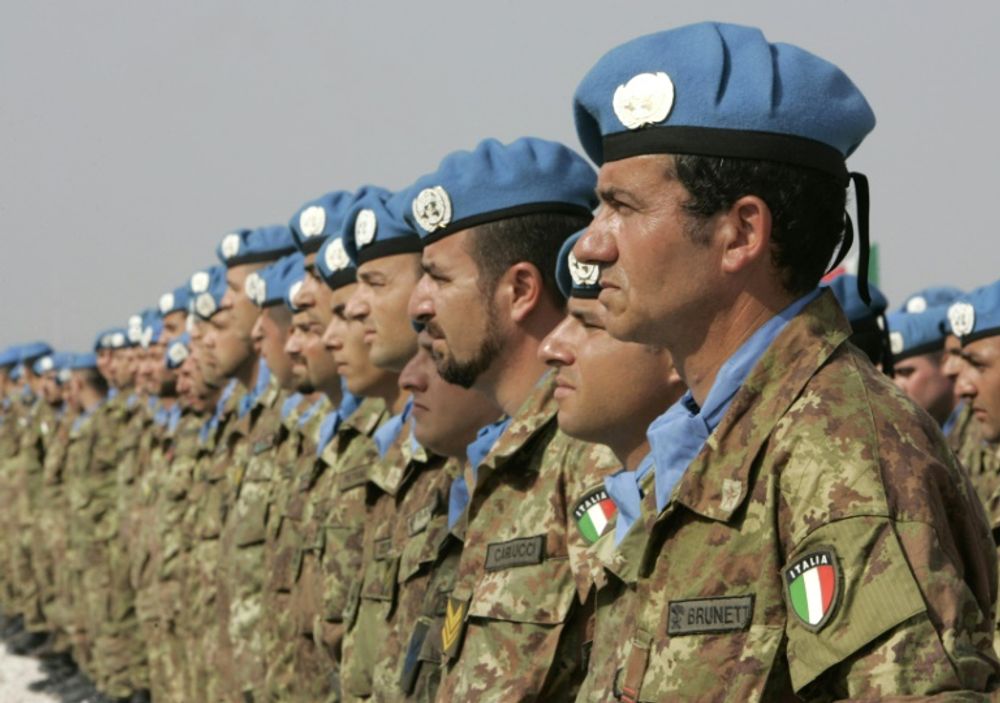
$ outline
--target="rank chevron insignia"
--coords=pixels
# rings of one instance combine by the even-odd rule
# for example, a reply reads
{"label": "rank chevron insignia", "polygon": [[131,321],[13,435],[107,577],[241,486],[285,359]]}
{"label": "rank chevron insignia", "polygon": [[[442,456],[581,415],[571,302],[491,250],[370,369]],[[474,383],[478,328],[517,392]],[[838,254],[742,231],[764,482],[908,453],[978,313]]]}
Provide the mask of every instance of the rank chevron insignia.
{"label": "rank chevron insignia", "polygon": [[441,632],[442,644],[443,651],[450,659],[457,656],[462,634],[464,630],[465,616],[467,608],[467,601],[449,597],[446,604],[446,612]]}
{"label": "rank chevron insignia", "polygon": [[784,570],[789,603],[794,613],[807,628],[814,632],[822,628],[829,620],[836,607],[840,588],[840,578],[839,567],[834,552],[830,549],[823,549],[808,553],[797,559]]}
{"label": "rank chevron insignia", "polygon": [[579,501],[574,509],[573,514],[582,535],[588,543],[593,544],[603,534],[616,512],[616,506],[605,490],[601,488],[588,493]]}

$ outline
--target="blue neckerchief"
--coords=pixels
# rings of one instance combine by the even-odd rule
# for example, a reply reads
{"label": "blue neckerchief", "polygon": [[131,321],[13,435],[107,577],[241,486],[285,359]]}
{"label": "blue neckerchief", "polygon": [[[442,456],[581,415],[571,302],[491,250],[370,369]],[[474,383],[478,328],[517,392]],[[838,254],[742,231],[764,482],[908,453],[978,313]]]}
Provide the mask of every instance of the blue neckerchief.
{"label": "blue neckerchief", "polygon": [[161,404],[156,410],[153,417],[153,420],[156,425],[162,427],[166,426],[169,420],[170,411],[171,410]]}
{"label": "blue neckerchief", "polygon": [[108,400],[112,400],[117,397],[119,393],[119,389],[113,387],[108,389],[107,398]]}
{"label": "blue neckerchief", "polygon": [[227,402],[235,390],[237,383],[236,379],[231,379],[222,392],[212,416],[206,422],[203,426],[200,433],[200,438],[203,443],[208,439],[209,434],[217,428]]}
{"label": "blue neckerchief", "polygon": [[[496,422],[486,425],[477,432],[477,437],[467,448],[467,457],[474,479],[478,468],[512,421],[512,417],[504,416]],[[467,484],[464,475],[459,475],[452,482],[449,495],[448,522],[449,530],[455,525],[466,508],[471,494],[470,488]]]}
{"label": "blue neckerchief", "polygon": [[78,431],[84,421],[93,415],[102,404],[102,401],[98,401],[89,408],[85,408],[75,420],[71,431],[74,432]]}
{"label": "blue neckerchief", "polygon": [[647,431],[655,468],[656,509],[661,512],[667,504],[673,488],[700,451],[725,414],[737,392],[757,362],[791,319],[821,294],[820,288],[801,297],[761,326],[720,368],[703,405],[700,409],[690,392],[653,422]]}
{"label": "blue neckerchief", "polygon": [[182,415],[182,410],[179,403],[175,403],[173,407],[168,412],[168,418],[167,427],[169,432],[173,433],[176,429]]}
{"label": "blue neckerchief", "polygon": [[282,420],[286,420],[303,400],[303,395],[297,391],[284,401],[281,411]]}
{"label": "blue neckerchief", "polygon": [[299,428],[303,427],[321,406],[324,400],[321,396],[303,412],[298,419],[297,424]]}
{"label": "blue neckerchief", "polygon": [[362,399],[351,393],[344,387],[342,399],[337,409],[327,414],[320,427],[319,438],[316,449],[317,457],[321,456],[325,448],[329,443],[343,421],[350,417],[360,404]]}
{"label": "blue neckerchief", "polygon": [[957,423],[959,417],[964,408],[964,403],[960,402],[955,407],[949,416],[942,425],[942,433],[946,436],[948,436],[954,428]]}
{"label": "blue neckerchief", "polygon": [[131,409],[135,406],[139,399],[137,394],[133,392],[128,397],[126,400],[126,408]]}
{"label": "blue neckerchief", "polygon": [[381,425],[373,434],[373,439],[376,445],[380,457],[384,457],[390,447],[398,437],[402,430],[404,425],[410,414],[413,406],[412,395],[407,401],[401,413],[390,418]]}
{"label": "blue neckerchief", "polygon": [[147,398],[147,409],[151,411],[155,409],[159,401],[158,396],[152,395]]}
{"label": "blue neckerchief", "polygon": [[615,537],[615,545],[620,544],[631,527],[639,518],[641,514],[641,502],[643,496],[639,486],[644,477],[654,467],[652,455],[648,453],[642,460],[635,471],[622,470],[604,478],[604,483],[606,491],[618,508],[616,520]]}
{"label": "blue neckerchief", "polygon": [[262,357],[258,363],[258,375],[257,380],[253,388],[240,400],[238,408],[238,417],[242,418],[253,408],[269,387],[271,376],[271,371]]}

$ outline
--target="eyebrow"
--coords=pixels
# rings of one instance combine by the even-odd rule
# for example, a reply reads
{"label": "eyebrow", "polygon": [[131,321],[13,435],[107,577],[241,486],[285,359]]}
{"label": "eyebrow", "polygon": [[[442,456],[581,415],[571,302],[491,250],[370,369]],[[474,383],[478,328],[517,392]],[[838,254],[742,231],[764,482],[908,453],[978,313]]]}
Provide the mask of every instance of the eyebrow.
{"label": "eyebrow", "polygon": [[608,186],[603,188],[599,187],[596,192],[599,199],[603,202],[621,201],[623,198],[637,203],[639,199],[632,191],[616,186]]}

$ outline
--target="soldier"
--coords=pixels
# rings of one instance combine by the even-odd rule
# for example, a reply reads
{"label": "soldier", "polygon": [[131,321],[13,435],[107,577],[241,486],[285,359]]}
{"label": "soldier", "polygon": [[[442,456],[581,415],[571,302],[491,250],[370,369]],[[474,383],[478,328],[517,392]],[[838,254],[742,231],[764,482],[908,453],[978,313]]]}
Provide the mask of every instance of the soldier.
{"label": "soldier", "polygon": [[846,186],[852,177],[858,189],[863,271],[867,252],[866,183],[861,175],[849,176],[844,162],[874,125],[874,116],[860,92],[838,68],[794,46],[769,43],[758,29],[718,23],[703,23],[641,37],[608,52],[582,80],[574,100],[580,140],[599,167],[598,192],[603,204],[573,252],[581,262],[598,264],[607,331],[619,339],[666,346],[690,391],[649,427],[656,487],[643,498],[656,515],[645,550],[622,554],[637,570],[632,627],[619,635],[612,676],[594,690],[600,700],[881,700],[898,697],[983,699],[954,691],[986,692],[996,687],[1000,668],[991,648],[997,565],[981,506],[930,417],[918,410],[847,341],[852,331],[831,293],[816,287],[844,233]]}
{"label": "soldier", "polygon": [[582,158],[561,144],[526,137],[508,145],[486,139],[470,152],[455,152],[444,159],[437,171],[421,178],[405,192],[413,225],[423,239],[423,275],[410,300],[410,315],[428,331],[437,368],[444,380],[484,393],[506,417],[486,432],[485,450],[472,448],[464,479],[452,492],[449,514],[457,516],[452,529],[462,544],[452,592],[441,601],[444,622],[411,647],[428,647],[431,659],[443,660],[438,700],[563,700],[573,695],[584,675],[582,663],[587,616],[576,582],[587,546],[570,513],[581,497],[573,487],[590,485],[611,468],[610,456],[593,462],[593,448],[558,431],[554,379],[538,356],[540,340],[564,318],[564,301],[554,281],[558,248],[568,236],[590,222],[595,174]]}
{"label": "soldier", "polygon": [[961,409],[957,401],[953,379],[946,375],[943,368],[945,338],[947,334],[947,306],[929,308],[920,313],[897,312],[889,314],[886,319],[893,362],[893,379],[898,387],[937,421],[945,435],[949,434],[956,422]]}
{"label": "soldier", "polygon": [[[605,311],[599,300],[598,267],[578,262],[571,251],[582,233],[577,233],[564,243],[558,260],[557,281],[568,300],[568,315],[543,341],[539,354],[555,370],[559,428],[572,437],[609,446],[624,469],[585,489],[572,514],[583,537],[594,546],[589,555],[591,579],[596,587],[592,646],[588,654],[589,670],[577,700],[589,700],[596,683],[615,672],[606,669],[613,661],[613,649],[627,624],[624,619],[630,610],[622,604],[634,592],[625,585],[634,586],[638,573],[623,568],[615,549],[626,539],[625,552],[646,540],[649,513],[641,514],[641,496],[653,489],[652,461],[645,427],[682,396],[685,389],[668,353],[661,348],[615,340],[604,328]],[[581,590],[590,588],[590,582],[580,582]],[[617,392],[622,388],[631,389],[627,394]]]}

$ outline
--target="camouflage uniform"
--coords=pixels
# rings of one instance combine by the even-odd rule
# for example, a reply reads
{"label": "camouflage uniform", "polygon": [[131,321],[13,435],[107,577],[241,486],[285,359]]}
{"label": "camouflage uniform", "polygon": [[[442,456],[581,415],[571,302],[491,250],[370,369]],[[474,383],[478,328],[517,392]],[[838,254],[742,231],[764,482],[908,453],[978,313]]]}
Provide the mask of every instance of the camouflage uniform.
{"label": "camouflage uniform", "polygon": [[265,544],[269,519],[276,519],[269,510],[275,485],[278,479],[277,449],[282,438],[281,406],[285,397],[273,378],[270,385],[245,416],[238,421],[238,430],[242,437],[234,443],[230,480],[235,490],[221,533],[220,591],[219,596],[220,624],[228,629],[226,636],[232,648],[223,673],[229,678],[225,688],[232,694],[262,692],[266,670],[261,628],[263,589],[265,577]]}
{"label": "camouflage uniform", "polygon": [[153,700],[179,703],[186,700],[187,646],[182,595],[190,547],[184,521],[188,511],[194,476],[194,468],[200,445],[200,432],[206,417],[186,411],[181,416],[175,428],[167,430],[152,456],[150,473],[157,478],[150,520],[154,536],[148,547],[150,553],[146,568],[135,577],[145,588],[140,588],[137,604],[138,615],[146,643],[149,659],[151,696]]}
{"label": "camouflage uniform", "polygon": [[236,411],[246,390],[241,384],[234,384],[229,392],[221,401],[216,417],[209,421],[196,461],[185,527],[190,550],[186,557],[182,595],[184,606],[181,628],[188,642],[186,682],[189,700],[202,700],[212,703],[224,699],[219,669],[221,644],[218,624],[218,566],[221,554],[220,536],[232,488],[228,471],[231,464],[231,442],[236,440]]}
{"label": "camouflage uniform", "polygon": [[573,697],[584,675],[583,659],[588,612],[582,601],[590,587],[586,553],[589,548],[571,514],[581,496],[579,486],[591,486],[616,465],[610,452],[567,437],[557,429],[553,375],[549,375],[539,382],[475,473],[466,469],[466,480],[473,488],[465,514],[455,529],[464,539],[454,587],[444,604],[445,612],[441,628],[432,627],[421,647],[444,651],[443,677],[438,692],[438,700],[516,701],[521,700],[565,700]]}
{"label": "camouflage uniform", "polygon": [[656,514],[648,539],[622,545],[614,559],[617,572],[634,575],[629,597],[622,599],[627,626],[604,651],[614,660],[591,689],[590,700],[683,700],[742,701],[876,699],[968,689],[982,691],[995,687],[1000,671],[992,649],[992,611],[997,589],[997,565],[984,517],[971,485],[949,453],[934,421],[911,403],[847,341],[851,329],[828,291],[792,319],[751,371],[716,430],[675,487],[668,505],[657,515],[654,490],[644,497],[646,514]]}
{"label": "camouflage uniform", "polygon": [[372,697],[378,700],[399,700],[405,696],[400,684],[407,641],[419,615],[432,565],[436,557],[440,527],[446,528],[449,487],[460,470],[459,464],[431,454],[413,440],[408,426],[381,460],[373,467],[367,488],[367,526],[364,533],[361,571],[356,579],[344,624],[347,629],[344,640],[341,680],[344,691],[352,697]]}

